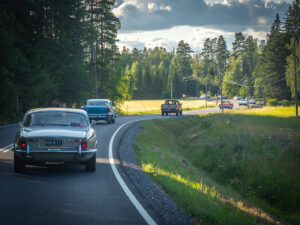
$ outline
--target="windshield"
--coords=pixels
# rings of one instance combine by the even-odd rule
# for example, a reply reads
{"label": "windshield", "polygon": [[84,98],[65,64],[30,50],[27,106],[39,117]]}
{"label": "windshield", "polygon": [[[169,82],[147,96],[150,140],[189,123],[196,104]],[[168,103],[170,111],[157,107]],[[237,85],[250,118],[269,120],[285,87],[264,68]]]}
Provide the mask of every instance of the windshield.
{"label": "windshield", "polygon": [[83,115],[79,113],[70,112],[52,111],[48,111],[46,112],[38,112],[32,113],[27,116],[23,125],[27,127],[42,126],[69,126],[81,128],[85,128],[88,127],[88,123],[84,115]]}
{"label": "windshield", "polygon": [[108,104],[108,102],[106,101],[88,101],[86,105],[89,106],[107,106]]}

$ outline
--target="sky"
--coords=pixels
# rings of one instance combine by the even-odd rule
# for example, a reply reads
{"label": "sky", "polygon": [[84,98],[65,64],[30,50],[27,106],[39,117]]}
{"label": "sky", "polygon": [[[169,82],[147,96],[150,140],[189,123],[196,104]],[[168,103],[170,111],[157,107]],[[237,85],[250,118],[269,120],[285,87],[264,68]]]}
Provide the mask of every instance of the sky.
{"label": "sky", "polygon": [[176,49],[179,41],[183,40],[189,44],[195,53],[200,52],[206,38],[215,38],[222,34],[227,43],[228,50],[232,48],[232,44],[235,32],[242,32],[245,36],[250,35],[259,40],[264,40],[275,18],[277,11],[283,21],[283,16],[292,0],[117,0],[112,12],[120,19],[121,25],[117,39],[120,39],[117,43],[121,50],[124,45],[130,49],[136,48],[141,49],[145,47],[152,48],[156,46],[160,46],[165,48],[169,51]]}

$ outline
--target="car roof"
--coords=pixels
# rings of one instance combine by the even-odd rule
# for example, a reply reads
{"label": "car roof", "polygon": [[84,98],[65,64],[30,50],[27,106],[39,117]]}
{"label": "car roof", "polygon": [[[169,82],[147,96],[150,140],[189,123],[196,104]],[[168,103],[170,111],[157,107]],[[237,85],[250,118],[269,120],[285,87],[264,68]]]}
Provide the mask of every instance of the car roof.
{"label": "car roof", "polygon": [[35,112],[39,112],[52,111],[69,112],[74,112],[79,113],[86,114],[86,111],[82,110],[82,109],[66,108],[61,108],[49,107],[47,108],[36,108],[28,110],[26,113],[27,114]]}
{"label": "car roof", "polygon": [[89,99],[86,101],[111,101],[108,99]]}

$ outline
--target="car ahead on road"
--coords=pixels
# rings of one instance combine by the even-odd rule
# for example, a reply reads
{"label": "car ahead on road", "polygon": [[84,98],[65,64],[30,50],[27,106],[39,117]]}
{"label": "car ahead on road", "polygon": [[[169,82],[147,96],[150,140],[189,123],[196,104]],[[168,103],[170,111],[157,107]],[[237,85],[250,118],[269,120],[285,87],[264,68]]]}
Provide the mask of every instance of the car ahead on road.
{"label": "car ahead on road", "polygon": [[[227,108],[232,109],[233,107],[233,103],[229,101],[224,101],[223,104],[223,108]],[[219,106],[220,110],[222,107],[222,106],[220,103]]]}
{"label": "car ahead on road", "polygon": [[86,170],[91,172],[96,170],[96,163],[97,141],[96,134],[94,130],[91,126],[86,112],[84,110],[74,109],[50,108],[42,108],[40,109],[34,109],[27,111],[16,134],[14,142],[14,168],[17,173],[24,171],[26,164],[45,164],[49,162],[63,162],[84,164]]}
{"label": "car ahead on road", "polygon": [[242,97],[240,96],[236,96],[232,99],[237,100],[242,100]]}
{"label": "car ahead on road", "polygon": [[113,106],[111,101],[107,99],[88,99],[86,105],[81,107],[81,109],[85,110],[87,112],[90,122],[92,122],[92,120],[96,120],[96,121],[100,120],[104,120],[108,122],[106,123],[114,123],[117,116],[116,115],[116,110]]}
{"label": "car ahead on road", "polygon": [[205,99],[210,98],[210,96],[206,94],[202,94],[200,97],[201,99]]}
{"label": "car ahead on road", "polygon": [[177,100],[165,100],[164,104],[161,105],[161,110],[162,116],[167,115],[170,113],[174,113],[177,115],[175,116],[182,115],[182,104]]}
{"label": "car ahead on road", "polygon": [[256,100],[252,98],[249,98],[248,100],[248,104],[256,104]]}
{"label": "car ahead on road", "polygon": [[239,102],[239,106],[246,105],[247,107],[247,100],[243,99],[242,98]]}

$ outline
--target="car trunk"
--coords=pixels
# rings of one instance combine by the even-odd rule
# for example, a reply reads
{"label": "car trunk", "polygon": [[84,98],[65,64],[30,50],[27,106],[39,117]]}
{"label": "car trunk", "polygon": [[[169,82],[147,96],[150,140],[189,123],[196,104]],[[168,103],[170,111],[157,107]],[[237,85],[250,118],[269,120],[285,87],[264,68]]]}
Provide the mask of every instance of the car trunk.
{"label": "car trunk", "polygon": [[87,112],[89,115],[96,114],[94,115],[99,114],[107,114],[108,112],[108,106],[85,106],[85,108],[84,108]]}
{"label": "car trunk", "polygon": [[23,136],[26,140],[27,144],[29,145],[30,151],[39,150],[49,150],[53,149],[70,150],[74,150],[78,149],[80,142],[81,144],[81,140],[85,135],[86,130],[78,129],[73,129],[71,128],[66,130],[66,128],[63,129],[59,127],[55,127],[51,128],[41,128],[25,129]]}

